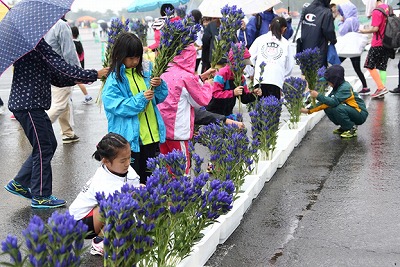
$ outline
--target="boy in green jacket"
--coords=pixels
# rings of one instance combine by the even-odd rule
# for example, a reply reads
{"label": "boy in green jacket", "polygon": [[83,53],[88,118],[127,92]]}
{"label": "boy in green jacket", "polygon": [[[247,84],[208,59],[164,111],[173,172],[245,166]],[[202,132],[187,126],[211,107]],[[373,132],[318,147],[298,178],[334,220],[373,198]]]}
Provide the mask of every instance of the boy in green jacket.
{"label": "boy in green jacket", "polygon": [[368,114],[364,101],[359,97],[357,92],[354,92],[352,87],[344,78],[344,68],[339,65],[333,65],[326,70],[324,77],[320,80],[325,80],[333,89],[328,96],[321,94],[314,90],[310,90],[310,95],[318,100],[318,102],[315,107],[305,108],[300,109],[302,113],[310,114],[322,110],[324,110],[329,119],[336,125],[340,125],[340,127],[332,132],[335,134],[339,134],[343,138],[351,138],[357,136],[357,125],[361,125],[366,121]]}

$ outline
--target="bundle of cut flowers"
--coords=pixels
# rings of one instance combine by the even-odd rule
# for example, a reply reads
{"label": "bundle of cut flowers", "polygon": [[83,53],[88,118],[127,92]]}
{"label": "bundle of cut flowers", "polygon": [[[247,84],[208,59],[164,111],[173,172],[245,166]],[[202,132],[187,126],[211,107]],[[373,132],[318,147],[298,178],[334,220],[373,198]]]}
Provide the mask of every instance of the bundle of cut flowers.
{"label": "bundle of cut flowers", "polygon": [[[134,187],[124,186],[120,192],[115,192],[111,197],[103,194],[96,195],[100,205],[100,211],[105,223],[104,256],[105,266],[175,266],[191,252],[193,245],[202,238],[202,230],[216,221],[219,216],[228,212],[232,207],[234,187],[232,181],[223,181],[215,180],[210,183],[208,174],[202,173],[191,178],[185,175],[185,154],[179,151],[174,152],[148,160],[148,168],[154,172],[148,179],[146,187]],[[201,165],[201,159],[196,156],[197,166]]]}
{"label": "bundle of cut flowers", "polygon": [[252,138],[257,141],[259,145],[258,149],[262,152],[262,159],[271,159],[273,151],[275,150],[277,141],[279,125],[280,118],[282,110],[282,102],[272,95],[267,97],[262,97],[256,104],[253,111],[249,112],[249,115],[251,119]]}
{"label": "bundle of cut flowers", "polygon": [[81,256],[86,248],[83,247],[85,238],[87,234],[87,226],[81,222],[76,222],[73,217],[68,212],[61,214],[54,212],[48,220],[46,225],[41,218],[35,215],[30,221],[28,226],[22,233],[25,239],[26,249],[26,255],[22,258],[21,247],[18,243],[17,237],[9,235],[2,243],[2,248],[3,254],[9,254],[11,263],[2,262],[1,266],[9,266],[20,267],[24,266],[27,261],[27,266],[41,266],[45,267],[62,266],[80,266],[81,262]]}
{"label": "bundle of cut flowers", "polygon": [[[165,24],[162,29],[161,34],[160,46],[159,47],[158,54],[155,58],[154,69],[153,67],[152,77],[160,77],[163,73],[167,71],[169,63],[172,62],[175,56],[180,54],[187,46],[195,42],[197,38],[197,32],[201,30],[201,26],[199,24],[195,24],[193,16],[187,14],[183,19],[179,20],[171,21],[170,19],[166,19]],[[167,17],[169,18],[172,14],[171,10],[167,10]]]}
{"label": "bundle of cut flowers", "polygon": [[175,9],[176,11],[176,15],[181,18],[184,18],[186,14],[187,9],[187,5],[182,5],[184,6],[180,6]]}
{"label": "bundle of cut flowers", "polygon": [[235,125],[227,125],[218,123],[214,123],[202,127],[198,134],[194,139],[194,141],[208,148],[210,153],[210,161],[213,165],[213,176],[224,181],[232,180],[236,189],[236,194],[238,193],[241,186],[243,185],[245,176],[252,172],[253,154],[257,152],[253,150],[248,137],[246,129],[240,129]]}
{"label": "bundle of cut flowers", "polygon": [[[258,79],[256,78],[253,79],[257,82],[255,83],[252,80],[249,86],[249,90],[252,92],[255,88],[255,84],[259,85],[258,86],[258,88],[261,88],[261,84],[263,80],[264,70],[265,72],[266,63],[263,61],[262,61],[259,66],[259,74]],[[249,112],[253,110],[255,105],[258,100],[258,97],[257,100],[254,102],[250,102],[252,103],[247,104],[248,110]]]}
{"label": "bundle of cut flowers", "polygon": [[285,102],[284,103],[290,115],[289,124],[289,128],[295,128],[300,119],[301,114],[300,110],[303,106],[303,96],[305,92],[307,85],[306,81],[301,78],[294,77],[290,77],[285,80],[282,90],[284,97]]}
{"label": "bundle of cut flowers", "polygon": [[324,66],[319,69],[318,68],[317,75],[317,81],[315,90],[319,92],[317,93],[325,94],[325,91],[328,85],[327,81],[323,80],[320,79],[323,78],[326,71],[326,67]]}
{"label": "bundle of cut flowers", "polygon": [[241,28],[242,19],[244,18],[244,14],[242,10],[235,5],[231,6],[225,5],[221,10],[222,17],[220,20],[221,23],[219,27],[219,33],[214,42],[214,49],[212,53],[211,67],[214,68],[220,62],[223,57],[226,57],[230,47],[230,43],[235,41],[237,32]]}
{"label": "bundle of cut flowers", "polygon": [[[128,19],[124,22],[119,19],[120,18],[116,18],[111,21],[111,26],[108,31],[108,38],[104,59],[102,66],[104,68],[109,67],[111,63],[111,56],[113,47],[116,40],[121,33],[130,31],[129,30],[129,28],[130,20]],[[102,84],[97,97],[96,102],[97,104],[101,104],[101,95],[103,87],[107,78],[108,77],[103,77],[101,78]]]}
{"label": "bundle of cut flowers", "polygon": [[135,33],[139,38],[144,46],[147,46],[147,38],[148,24],[143,19],[141,20],[135,20],[131,21],[130,25],[131,31]]}
{"label": "bundle of cut flowers", "polygon": [[[234,83],[235,87],[241,86],[242,84],[243,68],[244,70],[245,66],[243,59],[244,59],[245,48],[246,48],[244,44],[240,43],[237,44],[232,42],[231,45],[232,54],[233,58],[232,62],[229,60],[228,62],[230,66],[233,73],[234,79]],[[238,96],[239,102],[239,114],[242,114],[241,101],[241,97],[240,95]]]}
{"label": "bundle of cut flowers", "polygon": [[[316,85],[318,78],[318,71],[320,64],[320,50],[318,47],[312,48],[314,49],[308,48],[301,52],[296,54],[295,57],[296,62],[299,66],[303,75],[304,75],[306,80],[308,84],[308,88],[311,90],[315,90],[316,89]],[[315,98],[312,98],[312,105],[315,106]]]}

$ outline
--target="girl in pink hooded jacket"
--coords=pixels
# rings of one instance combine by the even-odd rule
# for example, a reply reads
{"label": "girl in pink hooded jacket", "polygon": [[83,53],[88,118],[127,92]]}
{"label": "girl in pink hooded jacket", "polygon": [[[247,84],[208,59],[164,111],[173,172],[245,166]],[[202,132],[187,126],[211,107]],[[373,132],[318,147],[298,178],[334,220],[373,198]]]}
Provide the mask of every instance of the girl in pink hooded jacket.
{"label": "girl in pink hooded jacket", "polygon": [[[167,72],[160,76],[166,82],[168,87],[168,95],[164,102],[158,104],[158,108],[165,123],[166,129],[166,142],[160,145],[160,152],[165,155],[175,149],[185,152],[187,159],[189,159],[188,142],[193,136],[194,128],[194,116],[195,118],[194,108],[205,106],[210,102],[212,95],[212,80],[208,80],[209,76],[215,72],[212,68],[200,75],[195,75],[195,68],[197,53],[193,44],[181,51],[181,54],[175,57]],[[189,160],[187,160],[186,168],[186,173],[189,173]]]}

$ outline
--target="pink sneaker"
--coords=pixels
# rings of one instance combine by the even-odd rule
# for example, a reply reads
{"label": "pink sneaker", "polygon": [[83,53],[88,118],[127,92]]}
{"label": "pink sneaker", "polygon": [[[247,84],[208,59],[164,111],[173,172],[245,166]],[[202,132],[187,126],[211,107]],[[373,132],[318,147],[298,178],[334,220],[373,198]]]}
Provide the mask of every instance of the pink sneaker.
{"label": "pink sneaker", "polygon": [[15,117],[13,113],[10,117],[10,119],[15,120],[17,119]]}
{"label": "pink sneaker", "polygon": [[374,92],[376,93],[371,94],[371,98],[378,98],[388,93],[388,90],[385,88],[381,89],[378,89]]}
{"label": "pink sneaker", "polygon": [[92,255],[98,255],[103,256],[104,252],[104,247],[103,240],[105,240],[101,237],[97,236],[92,239],[92,243],[90,251],[91,256]]}

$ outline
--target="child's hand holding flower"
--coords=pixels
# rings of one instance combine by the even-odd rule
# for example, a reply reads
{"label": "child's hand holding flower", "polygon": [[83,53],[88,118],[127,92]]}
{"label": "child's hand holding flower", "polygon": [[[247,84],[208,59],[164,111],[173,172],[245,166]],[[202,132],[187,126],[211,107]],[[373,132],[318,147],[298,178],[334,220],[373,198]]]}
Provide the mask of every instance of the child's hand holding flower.
{"label": "child's hand holding flower", "polygon": [[154,91],[150,89],[148,89],[148,90],[144,92],[144,97],[149,101],[151,101],[153,99],[154,95]]}
{"label": "child's hand holding flower", "polygon": [[162,79],[159,77],[153,77],[152,79],[151,77],[150,84],[152,87],[156,87],[161,85]]}
{"label": "child's hand holding flower", "polygon": [[239,96],[243,94],[243,86],[239,86],[235,88],[234,91],[234,96]]}
{"label": "child's hand holding flower", "polygon": [[314,90],[310,90],[310,93],[311,97],[316,98],[317,98],[318,94],[319,94],[318,91]]}
{"label": "child's hand holding flower", "polygon": [[262,96],[262,90],[260,88],[256,88],[253,90],[254,91],[252,92],[258,96]]}
{"label": "child's hand holding flower", "polygon": [[300,111],[300,112],[304,114],[308,114],[309,110],[310,109],[305,108],[301,108]]}

